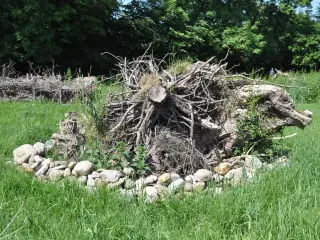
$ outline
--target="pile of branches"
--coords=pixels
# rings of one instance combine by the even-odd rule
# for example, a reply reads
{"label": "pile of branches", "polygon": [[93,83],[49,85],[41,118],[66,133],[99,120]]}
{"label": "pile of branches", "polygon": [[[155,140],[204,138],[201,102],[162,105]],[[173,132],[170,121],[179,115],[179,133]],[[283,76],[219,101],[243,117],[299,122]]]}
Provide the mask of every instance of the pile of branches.
{"label": "pile of branches", "polygon": [[124,88],[121,93],[116,93],[109,95],[104,118],[104,122],[107,127],[107,135],[111,145],[115,141],[122,140],[133,146],[144,145],[149,151],[149,163],[155,172],[176,171],[182,173],[189,173],[201,167],[212,168],[225,159],[232,157],[233,151],[242,141],[236,124],[243,118],[247,111],[246,107],[248,102],[253,98],[259,98],[257,105],[267,117],[261,125],[273,132],[279,131],[285,126],[295,126],[303,128],[311,122],[312,113],[308,111],[302,112],[296,111],[291,98],[281,86],[276,86],[260,80],[254,80],[242,75],[234,75],[230,73],[224,60],[214,64],[212,58],[205,62],[197,62],[185,68],[182,72],[177,74],[166,70],[164,61],[155,59],[151,56],[144,55],[133,61],[129,62],[125,59],[118,58],[122,82]]}

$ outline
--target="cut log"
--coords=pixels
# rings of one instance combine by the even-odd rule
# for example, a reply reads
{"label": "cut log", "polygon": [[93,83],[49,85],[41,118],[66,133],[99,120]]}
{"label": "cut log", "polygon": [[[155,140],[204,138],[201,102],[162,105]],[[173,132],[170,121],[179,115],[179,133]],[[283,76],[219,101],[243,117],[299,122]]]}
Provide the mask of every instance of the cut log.
{"label": "cut log", "polygon": [[149,100],[152,102],[157,104],[161,104],[165,102],[167,98],[168,93],[167,92],[165,88],[161,86],[153,86],[155,87],[150,88],[148,92]]}

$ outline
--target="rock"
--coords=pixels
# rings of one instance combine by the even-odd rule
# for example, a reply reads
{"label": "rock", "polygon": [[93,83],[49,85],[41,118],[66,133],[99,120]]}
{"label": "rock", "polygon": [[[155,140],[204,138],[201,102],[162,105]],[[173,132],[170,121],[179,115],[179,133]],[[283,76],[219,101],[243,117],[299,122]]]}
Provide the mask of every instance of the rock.
{"label": "rock", "polygon": [[259,158],[253,155],[249,155],[251,156],[246,156],[245,159],[245,166],[248,168],[252,169],[252,171],[255,171],[261,169],[263,167],[263,163],[261,162]]}
{"label": "rock", "polygon": [[174,193],[178,192],[182,189],[183,189],[185,185],[185,181],[184,180],[180,178],[181,179],[178,179],[174,181],[170,184],[169,185],[168,187],[169,193],[173,194]]}
{"label": "rock", "polygon": [[213,176],[212,172],[206,169],[199,169],[194,175],[194,179],[198,182],[204,182],[208,181],[212,179],[212,174]]}
{"label": "rock", "polygon": [[219,175],[223,175],[227,174],[230,170],[231,168],[231,164],[226,162],[221,163],[219,166],[218,165],[215,169],[215,172],[219,174]]}
{"label": "rock", "polygon": [[50,168],[54,168],[55,167],[55,163],[54,162],[50,162],[49,167]]}
{"label": "rock", "polygon": [[125,198],[127,199],[131,199],[133,198],[135,194],[134,195],[134,190],[130,189],[132,190],[122,189],[120,189],[120,195]]}
{"label": "rock", "polygon": [[14,161],[15,164],[20,165],[29,161],[30,157],[33,156],[37,155],[38,152],[37,151],[33,146],[29,144],[25,144],[17,148],[13,151]]}
{"label": "rock", "polygon": [[94,165],[89,161],[82,161],[78,163],[77,163],[72,171],[72,174],[78,176],[85,176],[89,174],[93,171]]}
{"label": "rock", "polygon": [[93,173],[91,174],[93,179],[97,178],[101,178],[101,174],[96,171],[93,171],[95,172],[91,172]]}
{"label": "rock", "polygon": [[217,183],[219,183],[223,181],[224,179],[224,177],[218,174],[214,174],[213,177],[214,181]]}
{"label": "rock", "polygon": [[147,186],[145,189],[146,201],[149,202],[153,202],[158,199],[158,192],[156,188],[154,187]]}
{"label": "rock", "polygon": [[71,176],[71,169],[70,168],[66,168],[64,171],[64,176],[65,178]]}
{"label": "rock", "polygon": [[106,186],[110,189],[120,188],[124,183],[125,182],[125,178],[120,178],[117,182],[111,183],[110,183]]}
{"label": "rock", "polygon": [[87,184],[88,187],[95,187],[96,185],[96,183],[92,176],[93,175],[89,175],[88,177]]}
{"label": "rock", "polygon": [[55,165],[55,167],[51,168],[50,171],[57,170],[65,170],[67,168],[66,165],[62,165],[58,166]]}
{"label": "rock", "polygon": [[71,170],[73,170],[74,166],[75,167],[77,163],[78,162],[72,161],[68,164],[68,168]]}
{"label": "rock", "polygon": [[244,168],[240,167],[242,168],[233,169],[228,172],[225,176],[225,179],[227,179],[231,180],[231,183],[234,184],[239,184],[243,178],[244,176],[244,172],[245,172]]}
{"label": "rock", "polygon": [[127,168],[123,168],[123,172],[126,176],[133,177],[134,177],[136,173],[134,169],[130,167],[125,167]]}
{"label": "rock", "polygon": [[40,165],[44,160],[45,159],[37,155],[36,156],[32,156],[29,160],[29,162],[30,168],[31,168],[36,171],[39,170],[40,166],[39,168]]}
{"label": "rock", "polygon": [[255,173],[254,172],[246,171],[247,179],[248,182],[253,182],[254,181]]}
{"label": "rock", "polygon": [[39,170],[35,173],[35,176],[39,176],[44,175],[46,174],[49,168],[49,163],[44,163],[46,164],[41,163],[43,164]]}
{"label": "rock", "polygon": [[139,192],[145,187],[145,179],[143,178],[141,178],[135,181],[135,189],[138,193]]}
{"label": "rock", "polygon": [[186,182],[184,187],[184,191],[187,192],[192,192],[193,190],[193,183],[187,182]]}
{"label": "rock", "polygon": [[132,179],[128,178],[126,178],[124,184],[124,188],[128,190],[128,189],[132,189],[135,188],[135,183]]}
{"label": "rock", "polygon": [[157,189],[158,193],[159,196],[164,197],[167,195],[168,195],[169,191],[167,187],[162,185],[157,184],[153,186]]}
{"label": "rock", "polygon": [[51,181],[56,182],[62,179],[64,175],[64,170],[51,170],[48,174],[48,179]]}
{"label": "rock", "polygon": [[104,170],[104,171],[100,173],[102,181],[108,184],[109,183],[115,183],[119,180],[122,175],[122,173],[120,171],[116,170]]}
{"label": "rock", "polygon": [[220,187],[216,187],[218,188],[215,188],[215,193],[217,194],[221,194],[223,190],[224,189]]}
{"label": "rock", "polygon": [[85,184],[87,181],[87,176],[81,176],[77,178],[77,181],[82,184]]}
{"label": "rock", "polygon": [[158,184],[162,185],[166,185],[165,186],[170,184],[171,178],[171,174],[169,173],[164,173],[166,174],[162,174],[158,179]]}
{"label": "rock", "polygon": [[205,182],[196,182],[193,187],[194,191],[200,191],[204,190],[205,186]]}
{"label": "rock", "polygon": [[185,181],[192,184],[195,182],[194,176],[193,175],[189,175],[185,177]]}
{"label": "rock", "polygon": [[170,179],[171,183],[179,179],[181,179],[180,175],[176,173],[171,173],[170,175]]}
{"label": "rock", "polygon": [[41,156],[43,156],[45,152],[45,144],[41,143],[42,142],[38,142],[34,144],[33,147],[37,150],[37,154]]}
{"label": "rock", "polygon": [[100,173],[106,170],[106,169],[99,168],[101,169],[97,169],[96,172]]}
{"label": "rock", "polygon": [[56,144],[56,141],[51,139],[51,140],[46,141],[44,145],[45,152],[48,152],[54,148]]}
{"label": "rock", "polygon": [[55,167],[59,166],[63,166],[67,167],[68,165],[69,164],[65,161],[55,161]]}
{"label": "rock", "polygon": [[144,184],[147,185],[153,184],[157,182],[158,178],[158,177],[154,175],[149,175],[151,176],[146,177],[144,181]]}
{"label": "rock", "polygon": [[95,185],[98,187],[102,187],[106,185],[102,180],[101,178],[97,178],[93,179],[95,180]]}
{"label": "rock", "polygon": [[290,164],[290,159],[285,156],[283,156],[281,157],[277,159],[276,158],[275,164],[280,167],[288,167]]}

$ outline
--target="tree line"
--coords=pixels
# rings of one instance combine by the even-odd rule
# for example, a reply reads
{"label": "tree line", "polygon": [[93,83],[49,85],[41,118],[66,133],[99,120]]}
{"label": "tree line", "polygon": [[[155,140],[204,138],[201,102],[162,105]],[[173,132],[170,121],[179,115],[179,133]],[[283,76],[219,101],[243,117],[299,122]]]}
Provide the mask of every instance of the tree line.
{"label": "tree line", "polygon": [[133,0],[125,3],[115,0],[0,0],[0,63],[3,64],[11,60],[21,69],[25,69],[26,63],[31,62],[37,65],[50,66],[53,60],[59,66],[61,70],[81,68],[86,72],[92,67],[92,71],[99,74],[106,74],[114,69],[115,59],[109,55],[101,55],[102,52],[109,52],[115,55],[130,58],[136,57],[142,54],[150,44],[153,54],[157,57],[161,57],[168,53],[172,53],[179,58],[187,57],[196,60],[204,60],[212,56],[223,58],[229,52],[228,60],[231,65],[239,64],[238,69],[247,70],[262,68],[268,69],[274,67],[285,70],[296,69],[318,69],[320,65],[320,7],[314,15],[311,5],[311,0],[158,0]]}

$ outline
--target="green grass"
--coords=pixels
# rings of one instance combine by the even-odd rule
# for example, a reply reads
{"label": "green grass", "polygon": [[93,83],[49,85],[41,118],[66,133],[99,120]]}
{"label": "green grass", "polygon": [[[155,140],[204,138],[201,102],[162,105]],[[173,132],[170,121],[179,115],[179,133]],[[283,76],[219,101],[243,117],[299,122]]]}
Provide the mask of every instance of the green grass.
{"label": "green grass", "polygon": [[0,235],[0,239],[20,228],[17,232],[5,239],[78,239],[204,239],[320,239],[320,169],[319,165],[320,151],[318,136],[320,136],[320,104],[300,105],[302,109],[308,108],[314,112],[314,122],[312,126],[303,130],[290,129],[287,133],[298,132],[298,136],[288,140],[293,150],[291,154],[293,161],[291,168],[283,169],[265,174],[255,183],[242,187],[232,189],[221,195],[214,197],[207,194],[171,199],[161,203],[149,204],[138,202],[129,202],[119,198],[117,194],[101,191],[95,194],[91,194],[69,183],[51,184],[38,182],[33,177],[4,164],[10,158],[15,147],[25,143],[33,143],[39,140],[44,141],[58,128],[57,124],[67,110],[73,110],[74,106],[62,106],[51,103],[9,103],[1,102],[0,108],[0,234],[17,212],[17,216],[4,234]]}

